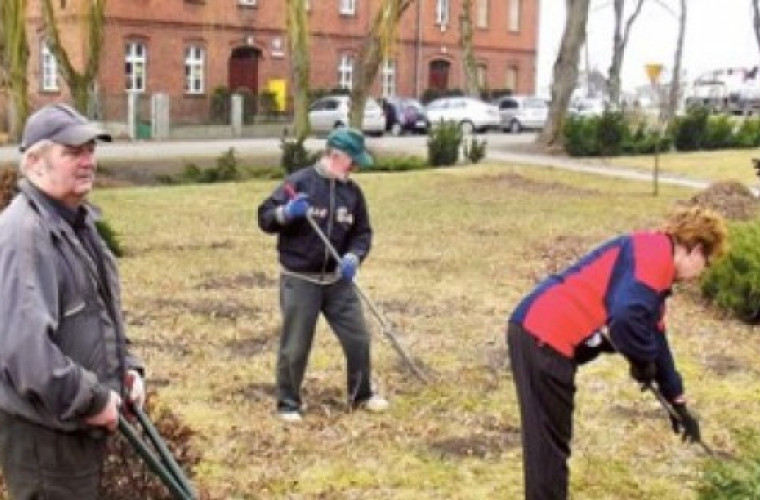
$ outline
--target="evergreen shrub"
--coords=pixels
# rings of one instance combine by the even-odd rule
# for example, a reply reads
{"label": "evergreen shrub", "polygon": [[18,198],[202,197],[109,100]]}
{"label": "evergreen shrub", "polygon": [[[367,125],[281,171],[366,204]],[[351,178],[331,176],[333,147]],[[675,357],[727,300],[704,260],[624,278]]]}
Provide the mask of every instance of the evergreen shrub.
{"label": "evergreen shrub", "polygon": [[429,133],[427,142],[428,162],[432,167],[449,166],[456,164],[459,159],[459,153],[463,138],[463,134],[457,123],[450,121],[447,122],[442,120],[439,123],[431,127]]}
{"label": "evergreen shrub", "polygon": [[280,165],[288,175],[298,170],[314,164],[319,158],[321,152],[310,152],[304,145],[304,139],[289,139],[282,137],[280,146],[282,153],[280,159]]}
{"label": "evergreen shrub", "polygon": [[679,151],[695,151],[701,149],[706,130],[709,117],[709,111],[703,107],[691,107],[685,116],[676,118],[673,123],[673,129],[672,133],[675,147]]}
{"label": "evergreen shrub", "polygon": [[565,149],[568,154],[575,157],[582,156],[599,156],[600,150],[598,139],[599,117],[587,117],[569,116],[565,121],[563,127],[563,133],[565,140]]}
{"label": "evergreen shrub", "polygon": [[484,158],[486,154],[487,142],[485,139],[478,141],[476,137],[472,136],[470,140],[463,140],[463,155],[470,163],[477,164],[480,160]]}
{"label": "evergreen shrub", "polygon": [[734,135],[735,123],[732,119],[725,115],[709,117],[706,126],[702,143],[702,148],[706,150],[715,150],[733,147],[735,144],[735,137]]}
{"label": "evergreen shrub", "polygon": [[753,220],[748,222],[734,223],[730,225],[730,249],[727,256],[714,264],[706,271],[701,281],[701,288],[704,295],[710,299],[718,306],[731,312],[745,322],[756,323],[760,320],[760,221]]}

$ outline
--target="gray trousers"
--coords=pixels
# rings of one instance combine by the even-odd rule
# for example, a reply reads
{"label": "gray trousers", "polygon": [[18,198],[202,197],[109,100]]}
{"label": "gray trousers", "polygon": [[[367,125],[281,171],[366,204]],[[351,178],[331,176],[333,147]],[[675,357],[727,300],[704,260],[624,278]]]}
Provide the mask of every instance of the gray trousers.
{"label": "gray trousers", "polygon": [[280,304],[283,320],[276,372],[278,396],[277,407],[278,411],[299,411],[302,404],[300,391],[314,336],[318,317],[321,312],[339,340],[346,358],[347,372],[347,391],[349,404],[354,405],[372,396],[370,356],[370,335],[365,322],[359,296],[351,283],[343,280],[327,285],[316,284],[289,275],[280,275]]}
{"label": "gray trousers", "polygon": [[9,498],[13,500],[97,500],[106,445],[106,439],[95,439],[85,432],[71,433],[61,432],[50,429],[0,411],[0,463]]}

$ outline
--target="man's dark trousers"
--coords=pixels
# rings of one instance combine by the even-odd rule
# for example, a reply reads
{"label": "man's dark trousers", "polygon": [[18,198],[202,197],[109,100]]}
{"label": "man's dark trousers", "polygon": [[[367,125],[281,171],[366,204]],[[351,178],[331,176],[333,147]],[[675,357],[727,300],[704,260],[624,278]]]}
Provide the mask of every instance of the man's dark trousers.
{"label": "man's dark trousers", "polygon": [[510,323],[507,332],[510,360],[520,408],[523,452],[523,465],[526,500],[566,500],[569,476],[567,461],[570,455],[570,443],[572,435],[572,417],[574,405],[576,363],[537,339],[519,325]]}
{"label": "man's dark trousers", "polygon": [[280,284],[280,304],[283,320],[276,372],[278,395],[277,410],[282,411],[298,411],[301,407],[300,390],[306,368],[319,314],[323,314],[341,344],[346,358],[348,399],[350,403],[362,402],[372,396],[370,361],[370,336],[366,326],[359,297],[351,282],[342,280],[326,285],[315,283],[283,273]]}
{"label": "man's dark trousers", "polygon": [[95,438],[85,431],[70,433],[50,429],[0,411],[0,461],[7,490],[12,500],[92,500],[97,499],[106,443],[105,438]]}

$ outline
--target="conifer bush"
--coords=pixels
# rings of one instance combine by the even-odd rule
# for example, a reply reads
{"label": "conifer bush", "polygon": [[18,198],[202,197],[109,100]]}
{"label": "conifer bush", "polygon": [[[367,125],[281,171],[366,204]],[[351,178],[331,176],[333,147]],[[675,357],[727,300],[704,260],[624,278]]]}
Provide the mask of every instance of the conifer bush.
{"label": "conifer bush", "polygon": [[731,312],[745,322],[756,323],[760,322],[760,221],[754,220],[749,222],[731,224],[729,232],[730,249],[727,256],[714,264],[708,269],[701,281],[702,292],[718,306]]}
{"label": "conifer bush", "polygon": [[476,137],[473,136],[470,140],[464,140],[463,145],[463,156],[471,163],[476,164],[485,157],[486,153],[487,143],[485,139],[478,141]]}
{"label": "conifer bush", "polygon": [[441,120],[438,124],[432,127],[429,134],[427,143],[428,155],[428,163],[433,167],[454,165],[458,162],[460,149],[462,144],[463,134],[458,124],[454,122]]}

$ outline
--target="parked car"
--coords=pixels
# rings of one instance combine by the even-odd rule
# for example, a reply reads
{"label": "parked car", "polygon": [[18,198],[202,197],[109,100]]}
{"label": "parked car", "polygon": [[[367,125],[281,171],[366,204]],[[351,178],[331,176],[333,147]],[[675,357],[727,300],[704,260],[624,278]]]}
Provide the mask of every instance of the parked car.
{"label": "parked car", "polygon": [[[337,127],[349,126],[350,97],[346,95],[334,95],[321,98],[311,104],[308,115],[312,130],[316,132],[328,132]],[[385,129],[385,118],[382,108],[374,98],[368,98],[365,105],[365,110],[361,128],[366,134],[382,135]]]}
{"label": "parked car", "polygon": [[575,99],[572,101],[568,109],[568,113],[573,116],[587,117],[592,116],[601,116],[607,107],[608,106],[604,99],[584,97]]}
{"label": "parked car", "polygon": [[512,95],[499,98],[493,102],[499,109],[501,130],[517,133],[523,130],[534,129],[542,129],[546,122],[548,115],[548,106],[545,100],[541,98],[533,96],[517,95]]}
{"label": "parked car", "polygon": [[429,121],[434,125],[442,120],[455,122],[459,125],[463,132],[468,133],[499,127],[500,121],[498,107],[475,98],[465,97],[445,97],[434,100],[427,105],[426,110]]}
{"label": "parked car", "polygon": [[382,105],[386,120],[385,131],[395,135],[400,135],[406,132],[419,133],[426,133],[429,127],[429,122],[426,115],[425,108],[418,100],[411,98],[389,97],[381,100]]}

